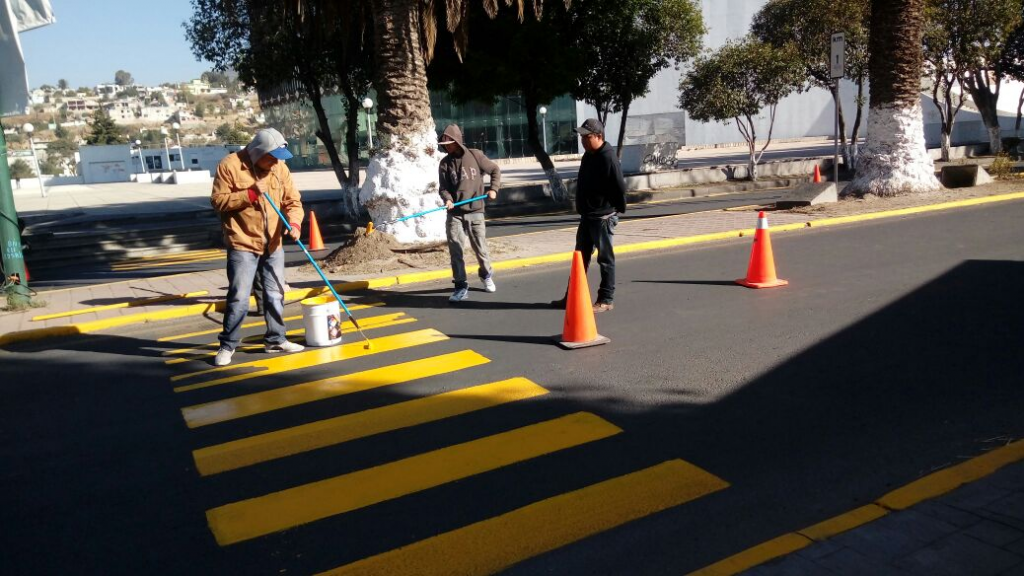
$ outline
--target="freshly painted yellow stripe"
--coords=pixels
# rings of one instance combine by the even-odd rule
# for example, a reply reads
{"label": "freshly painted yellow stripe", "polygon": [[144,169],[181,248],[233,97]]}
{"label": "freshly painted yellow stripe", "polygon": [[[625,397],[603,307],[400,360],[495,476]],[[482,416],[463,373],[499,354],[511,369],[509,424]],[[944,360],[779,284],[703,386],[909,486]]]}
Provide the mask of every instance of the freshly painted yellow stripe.
{"label": "freshly painted yellow stripe", "polygon": [[892,510],[902,510],[921,502],[949,492],[967,483],[972,482],[989,475],[1007,465],[1024,459],[1024,440],[1020,440],[949,468],[940,470],[885,495],[875,502],[879,505]]}
{"label": "freshly painted yellow stripe", "polygon": [[450,373],[488,363],[490,360],[475,352],[466,350],[344,375],[187,407],[182,409],[182,414],[189,428],[196,428],[334,397],[403,383],[438,375]]}
{"label": "freshly painted yellow stripe", "polygon": [[[212,329],[158,338],[157,342],[163,342],[179,340],[201,336],[220,333],[222,330],[221,326]],[[375,303],[348,305],[350,311],[356,311],[374,307],[380,307],[385,304],[382,302],[373,302]],[[260,320],[249,323],[243,324],[241,328],[248,328],[261,326],[265,326],[265,321]],[[289,322],[303,319],[302,315],[284,317],[284,322]],[[165,355],[173,355],[189,349],[180,349],[162,353]]]}
{"label": "freshly painted yellow stripe", "polygon": [[728,487],[729,483],[681,460],[671,460],[658,465],[534,503],[504,514],[400,548],[322,573],[320,576],[344,576],[396,574],[482,576],[500,572],[520,562],[638,519],[685,503]]}
{"label": "freshly painted yellow stripe", "polygon": [[115,272],[124,271],[133,271],[195,263],[222,260],[226,259],[226,255],[221,255],[217,256],[210,256],[196,257],[185,259],[170,261],[156,262],[145,264],[122,265],[116,264],[110,266],[110,270]]}
{"label": "freshly painted yellow stripe", "polygon": [[799,534],[815,541],[822,541],[880,518],[888,514],[888,510],[874,504],[870,504],[855,509],[830,519],[798,531]]}
{"label": "freshly painted yellow stripe", "polygon": [[723,560],[692,574],[703,576],[731,576],[773,559],[805,547],[815,541],[821,541],[868,523],[886,515],[892,510],[903,510],[922,502],[948,493],[965,484],[985,477],[1010,464],[1024,460],[1024,439],[1010,444],[946,469],[940,470],[885,495],[874,502],[796,532],[787,534]]}
{"label": "freshly painted yellow stripe", "polygon": [[146,256],[121,260],[115,263],[127,263],[131,264],[185,258],[218,254],[225,255],[226,251],[222,249],[207,249],[203,250],[198,250],[177,252],[165,254]]}
{"label": "freshly painted yellow stripe", "polygon": [[997,195],[961,200],[937,204],[921,206],[840,217],[826,218],[808,222],[808,226],[819,227],[836,225],[915,214],[988,204],[1020,199],[1024,199],[1024,192]]}
{"label": "freshly painted yellow stripe", "polygon": [[621,432],[619,428],[592,414],[578,413],[560,418],[421,454],[367,469],[212,509],[207,512],[208,523],[218,543],[223,546],[254,538],[369,506],[554,452],[612,436]]}
{"label": "freshly painted yellow stripe", "polygon": [[[393,314],[367,317],[360,321],[360,325],[364,331],[389,327],[416,322],[416,318],[403,318],[406,313],[397,313]],[[175,351],[185,357],[175,358],[164,362],[169,365],[205,359],[215,355],[217,351],[213,350],[219,346],[219,342],[212,342],[199,347]],[[346,334],[358,332],[351,320],[345,320],[341,325],[341,333]],[[242,343],[262,342],[264,335],[254,335],[242,339]],[[286,331],[286,336],[295,336],[304,334],[304,327]],[[249,346],[243,346],[242,349],[253,349]]]}
{"label": "freshly painted yellow stripe", "polygon": [[795,533],[788,533],[783,535],[691,573],[689,576],[732,576],[756,566],[807,547],[813,543],[810,539]]}
{"label": "freshly painted yellow stripe", "polygon": [[371,349],[366,349],[362,341],[331,347],[312,349],[288,355],[251,362],[199,371],[172,377],[172,382],[205,374],[223,372],[227,369],[249,369],[253,371],[190,385],[175,387],[174,392],[182,392],[199,389],[321,365],[416,346],[448,340],[448,337],[434,329],[427,329],[371,339]]}
{"label": "freshly painted yellow stripe", "polygon": [[546,394],[547,390],[524,378],[513,379],[462,389],[324,420],[246,438],[193,451],[193,456],[200,474],[206,476],[383,433],[460,415]]}
{"label": "freshly painted yellow stripe", "polygon": [[138,299],[107,305],[99,306],[59,313],[37,316],[32,318],[32,321],[41,321],[90,313],[116,309],[146,306],[159,303],[182,299],[200,297],[210,293],[204,290],[184,294],[168,295],[152,298]]}

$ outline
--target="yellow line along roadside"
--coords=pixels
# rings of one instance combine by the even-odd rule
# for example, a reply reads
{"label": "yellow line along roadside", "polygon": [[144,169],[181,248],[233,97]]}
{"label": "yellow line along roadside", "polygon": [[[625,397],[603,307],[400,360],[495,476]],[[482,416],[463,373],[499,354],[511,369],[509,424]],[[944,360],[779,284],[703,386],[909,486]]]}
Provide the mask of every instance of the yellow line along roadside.
{"label": "yellow line along roadside", "polygon": [[871,522],[896,511],[905,510],[915,505],[948,493],[964,485],[988,476],[1005,466],[1024,460],[1024,440],[1020,440],[954,466],[935,472],[888,493],[871,503],[806,528],[782,535],[693,572],[688,576],[732,576]]}
{"label": "yellow line along roadside", "polygon": [[[126,325],[193,316],[224,310],[224,301],[214,303],[197,305],[162,311],[99,320],[72,325],[11,332],[0,336],[0,346],[21,342],[53,337],[87,334]],[[967,207],[1023,199],[1024,192],[1019,192],[902,209],[876,212],[844,217],[824,218],[800,223],[771,227],[772,232],[782,232],[814,227],[823,227]],[[736,238],[753,234],[754,229],[750,228],[703,235],[680,237],[624,245],[616,248],[616,253],[623,254],[672,248],[713,241]],[[339,293],[412,284],[448,278],[451,270],[443,269],[402,275],[339,283],[333,286]],[[508,270],[554,263],[568,262],[573,252],[564,252],[534,257],[514,259],[493,263],[496,270]],[[325,287],[287,292],[284,299],[293,300],[320,295],[328,291]]]}

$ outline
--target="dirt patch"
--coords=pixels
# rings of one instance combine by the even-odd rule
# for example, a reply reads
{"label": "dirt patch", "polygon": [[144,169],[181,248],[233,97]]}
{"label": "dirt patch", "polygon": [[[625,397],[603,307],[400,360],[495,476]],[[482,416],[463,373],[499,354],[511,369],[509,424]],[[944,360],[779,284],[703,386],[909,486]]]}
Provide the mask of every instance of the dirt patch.
{"label": "dirt patch", "polygon": [[[367,236],[364,228],[357,228],[352,237],[345,241],[340,247],[318,262],[327,274],[363,275],[390,272],[400,273],[410,270],[426,270],[444,268],[450,265],[450,259],[446,244],[413,247],[402,245],[392,235],[378,230]],[[487,244],[493,260],[496,256],[514,253],[518,248],[511,243],[497,239],[490,239]],[[466,256],[467,268],[474,268],[477,264],[475,256],[467,243],[464,248]],[[308,264],[299,268],[301,274],[316,274],[312,267]]]}
{"label": "dirt patch", "polygon": [[801,207],[779,211],[792,214],[806,214],[818,217],[844,216],[913,207],[980,197],[1005,194],[1024,191],[1024,182],[1012,180],[1008,181],[999,181],[989,184],[968,188],[946,189],[928,193],[890,198],[883,198],[872,195],[861,198],[841,198],[839,202],[814,206]]}

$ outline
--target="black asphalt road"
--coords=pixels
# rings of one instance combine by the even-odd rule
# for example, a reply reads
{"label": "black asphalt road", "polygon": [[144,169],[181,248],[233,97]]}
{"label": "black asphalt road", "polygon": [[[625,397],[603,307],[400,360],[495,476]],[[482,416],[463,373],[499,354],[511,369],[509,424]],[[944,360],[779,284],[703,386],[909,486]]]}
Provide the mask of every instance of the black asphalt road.
{"label": "black asphalt road", "polygon": [[[455,308],[447,303],[450,284],[439,283],[346,298],[353,303],[382,299],[387,306],[355,312],[358,317],[404,311],[418,322],[367,333],[370,337],[434,327],[451,340],[175,395],[169,377],[203,365],[164,366],[160,351],[213,340],[211,335],[158,344],[155,338],[216,327],[217,318],[139,327],[122,335],[52,341],[0,352],[4,398],[0,411],[5,574],[301,574],[322,571],[671,459],[682,459],[730,483],[727,489],[527,560],[508,570],[509,574],[684,574],[751,546],[855,508],[921,476],[1024,436],[1023,355],[1024,201],[773,236],[776,263],[786,288],[754,291],[732,284],[746,269],[749,239],[620,258],[615,311],[597,316],[598,328],[612,343],[571,353],[553,346],[548,337],[561,331],[562,315],[544,305],[563,291],[567,269],[547,267],[499,276],[497,294],[472,291],[472,299]],[[580,411],[591,412],[623,429],[618,435],[222,549],[215,544],[203,513],[209,509]],[[516,376],[530,378],[551,394],[203,478],[195,472],[191,449],[419,397]],[[468,370],[190,430],[179,413],[181,407],[464,349],[478,351],[492,362]],[[238,353],[237,363],[265,357]]]}
{"label": "black asphalt road", "polygon": [[[110,264],[93,263],[85,266],[40,271],[33,276],[32,288],[40,291],[109,282],[113,282],[223,268],[225,264],[223,260],[213,260],[167,266],[142,267],[128,271],[112,271]],[[635,204],[631,206],[623,219],[645,218],[714,210],[747,205],[772,203],[781,197],[783,190],[768,190],[746,193],[738,193],[673,201]],[[567,213],[548,214],[490,219],[488,223],[488,237],[499,237],[537,231],[564,228],[578,223],[578,215]],[[302,265],[308,261],[297,245],[289,244],[286,248],[286,265]],[[334,233],[325,227],[325,254],[339,246],[346,231]]]}

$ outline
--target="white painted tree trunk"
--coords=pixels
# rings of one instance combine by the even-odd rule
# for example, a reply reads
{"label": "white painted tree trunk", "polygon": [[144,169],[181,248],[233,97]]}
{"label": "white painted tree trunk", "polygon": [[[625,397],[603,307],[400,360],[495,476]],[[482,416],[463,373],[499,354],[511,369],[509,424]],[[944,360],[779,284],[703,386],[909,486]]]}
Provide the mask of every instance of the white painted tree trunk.
{"label": "white painted tree trunk", "polygon": [[371,159],[367,171],[365,181],[359,196],[359,202],[367,208],[376,227],[393,235],[403,244],[418,245],[434,244],[446,241],[445,224],[446,220],[444,211],[440,211],[399,223],[383,226],[384,222],[442,206],[443,202],[438,192],[438,167],[441,156],[437,149],[437,137],[432,123],[425,131],[398,142],[394,142]]}
{"label": "white painted tree trunk", "polygon": [[941,156],[941,160],[948,163],[951,159],[951,135],[944,132],[940,136]]}
{"label": "white painted tree trunk", "polygon": [[557,202],[567,202],[570,200],[568,191],[563,179],[555,168],[551,168],[544,171],[550,187],[551,195],[552,199]]}
{"label": "white painted tree trunk", "polygon": [[1001,130],[1000,126],[988,127],[988,130],[991,150],[993,155],[1003,152],[1002,147]]}
{"label": "white painted tree trunk", "polygon": [[871,107],[867,129],[867,143],[858,156],[856,178],[844,189],[844,194],[862,195],[869,194],[886,197],[938,190],[941,186],[934,174],[934,164],[927,151],[924,138],[922,110],[919,101],[909,106],[900,106],[891,104],[876,108]]}

